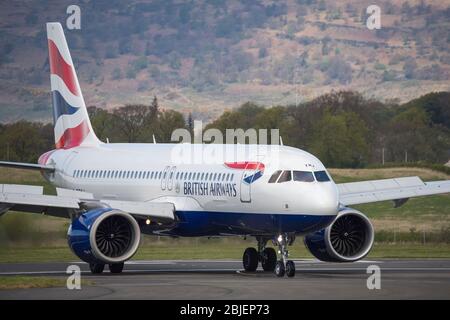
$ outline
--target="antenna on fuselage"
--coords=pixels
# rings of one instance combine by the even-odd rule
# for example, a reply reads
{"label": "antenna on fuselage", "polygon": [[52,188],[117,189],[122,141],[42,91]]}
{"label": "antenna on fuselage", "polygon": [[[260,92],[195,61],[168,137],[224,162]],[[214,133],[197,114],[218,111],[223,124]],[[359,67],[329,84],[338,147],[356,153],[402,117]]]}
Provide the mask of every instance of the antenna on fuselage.
{"label": "antenna on fuselage", "polygon": [[106,143],[109,144],[109,139],[110,138],[106,137]]}
{"label": "antenna on fuselage", "polygon": [[153,140],[153,144],[156,144],[156,141],[155,136],[156,135],[152,134]]}
{"label": "antenna on fuselage", "polygon": [[279,138],[280,142],[279,140],[281,146],[283,146],[283,141],[281,135]]}

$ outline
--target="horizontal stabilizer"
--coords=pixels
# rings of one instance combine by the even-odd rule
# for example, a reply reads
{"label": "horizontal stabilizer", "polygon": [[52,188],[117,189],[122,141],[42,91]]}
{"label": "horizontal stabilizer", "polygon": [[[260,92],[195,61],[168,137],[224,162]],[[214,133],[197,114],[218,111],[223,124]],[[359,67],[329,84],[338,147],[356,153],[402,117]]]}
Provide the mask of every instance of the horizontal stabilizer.
{"label": "horizontal stabilizer", "polygon": [[49,172],[54,172],[55,168],[51,166],[47,165],[33,164],[29,163],[13,162],[4,161],[0,161],[0,167],[6,167],[19,169],[36,170],[43,170]]}

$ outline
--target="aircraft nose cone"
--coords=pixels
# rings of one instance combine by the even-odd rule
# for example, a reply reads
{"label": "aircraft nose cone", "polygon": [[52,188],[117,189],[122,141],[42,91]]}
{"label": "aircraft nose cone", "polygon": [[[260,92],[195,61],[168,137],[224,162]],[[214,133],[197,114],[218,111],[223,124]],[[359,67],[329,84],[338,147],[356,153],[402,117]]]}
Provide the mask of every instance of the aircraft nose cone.
{"label": "aircraft nose cone", "polygon": [[337,189],[333,184],[329,186],[325,186],[321,187],[316,196],[316,202],[318,209],[321,213],[326,214],[337,214],[338,212],[339,203]]}

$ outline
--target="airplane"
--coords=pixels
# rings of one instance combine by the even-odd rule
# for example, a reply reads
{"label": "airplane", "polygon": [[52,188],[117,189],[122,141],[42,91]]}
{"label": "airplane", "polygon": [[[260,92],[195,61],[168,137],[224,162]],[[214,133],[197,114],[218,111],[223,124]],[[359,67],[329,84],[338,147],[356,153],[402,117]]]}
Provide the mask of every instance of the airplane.
{"label": "airplane", "polygon": [[[91,124],[61,23],[47,23],[47,30],[54,125],[55,149],[42,154],[36,164],[0,161],[2,167],[38,170],[56,189],[56,195],[44,195],[42,186],[0,184],[0,216],[10,210],[45,214],[72,219],[67,235],[69,247],[75,255],[88,264],[92,273],[101,274],[107,264],[111,273],[121,273],[125,264],[138,250],[142,233],[178,237],[200,237],[235,236],[254,237],[258,246],[246,248],[243,254],[243,267],[246,272],[255,272],[260,264],[264,271],[273,272],[279,277],[294,277],[296,265],[289,258],[288,249],[298,236],[303,236],[304,244],[317,259],[329,262],[353,262],[364,258],[371,250],[374,240],[374,229],[369,219],[361,212],[349,206],[358,204],[392,200],[396,207],[403,205],[409,198],[450,192],[450,181],[423,182],[419,177],[409,177],[336,184],[320,160],[308,152],[293,147],[278,145],[276,149],[242,144],[182,144],[187,147],[193,147],[198,152],[227,150],[224,160],[213,163],[182,162],[174,158],[174,152],[181,144],[143,143],[103,143],[96,136]],[[279,250],[266,246],[270,240]]]}

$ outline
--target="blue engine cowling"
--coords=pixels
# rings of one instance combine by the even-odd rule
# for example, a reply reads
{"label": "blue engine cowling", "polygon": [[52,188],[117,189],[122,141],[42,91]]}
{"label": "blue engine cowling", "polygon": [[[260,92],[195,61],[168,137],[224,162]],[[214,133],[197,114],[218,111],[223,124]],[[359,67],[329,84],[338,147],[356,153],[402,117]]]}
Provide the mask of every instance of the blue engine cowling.
{"label": "blue engine cowling", "polygon": [[306,235],[304,239],[304,243],[311,253],[318,259],[322,261],[333,262],[351,262],[359,260],[365,257],[369,252],[372,247],[374,239],[374,234],[373,227],[369,219],[363,213],[351,208],[344,208],[339,213],[337,217],[330,226],[314,233]]}
{"label": "blue engine cowling", "polygon": [[140,240],[140,229],[138,224],[134,218],[129,214],[122,211],[109,208],[99,208],[90,210],[73,220],[68,230],[68,244],[72,251],[76,255],[82,260],[89,263],[94,263],[111,264],[124,262],[132,257],[137,250]]}

